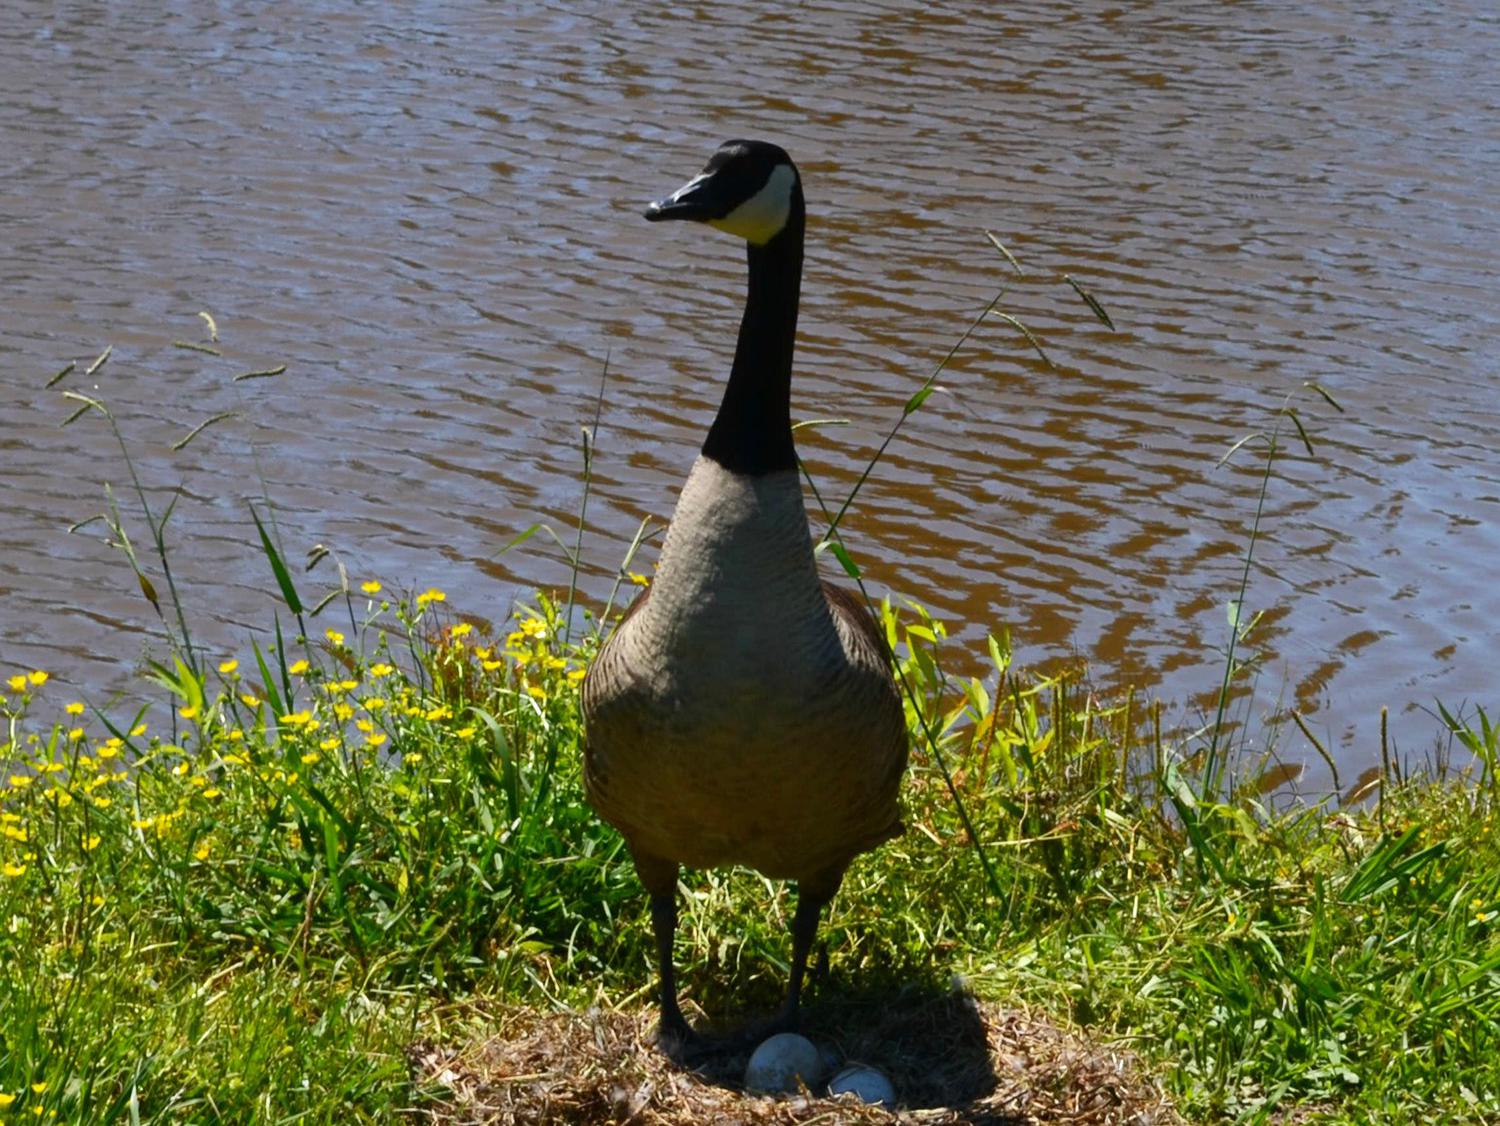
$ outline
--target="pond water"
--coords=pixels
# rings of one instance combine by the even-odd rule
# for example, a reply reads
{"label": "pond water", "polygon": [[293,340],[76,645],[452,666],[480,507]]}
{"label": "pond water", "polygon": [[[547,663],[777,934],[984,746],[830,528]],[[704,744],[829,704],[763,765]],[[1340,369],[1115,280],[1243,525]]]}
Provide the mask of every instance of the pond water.
{"label": "pond water", "polygon": [[[499,549],[537,519],[568,530],[579,507],[581,427],[591,421],[607,357],[582,588],[601,597],[640,519],[665,516],[716,405],[742,300],[742,250],[717,232],[643,223],[640,208],[691,175],[721,139],[755,135],[782,142],[802,165],[811,213],[794,415],[848,423],[801,433],[804,459],[827,495],[842,497],[907,398],[992,296],[1034,333],[1053,366],[999,319],[976,330],[865,488],[846,530],[875,590],[920,598],[953,627],[956,669],[980,669],[986,631],[1008,629],[1022,664],[1086,658],[1100,687],[1140,684],[1190,719],[1217,682],[1264,462],[1254,443],[1218,465],[1238,438],[1270,428],[1290,396],[1318,454],[1284,430],[1255,553],[1246,610],[1262,610],[1255,718],[1294,704],[1351,774],[1375,759],[1382,704],[1401,749],[1418,756],[1433,745],[1432,701],[1494,703],[1499,419],[1494,394],[1500,264],[1500,20],[1488,4],[1275,3],[823,5],[765,10],[719,4],[15,5],[0,28],[0,218],[5,299],[0,308],[0,668],[48,668],[68,693],[117,691],[156,632],[154,614],[96,525],[70,535],[128,477],[109,431],[94,417],[63,427],[62,389],[97,390],[113,407],[149,487],[183,489],[170,534],[176,572],[202,641],[226,657],[272,622],[274,584],[255,543],[247,502],[268,496],[289,555],[327,544],[355,577],[443,587],[456,608],[502,620],[514,598],[567,581],[560,554],[541,536],[502,556]],[[200,309],[216,319],[222,357],[173,346],[207,342]],[[1110,311],[1109,331],[1061,279],[1083,284]],[[207,416],[233,410],[176,454],[170,447]],[[992,230],[1026,268],[1019,278],[988,241]],[[301,583],[324,590],[334,574],[326,562]],[[82,369],[109,344],[110,361],[87,379]],[[284,362],[282,376],[232,382]],[[1285,755],[1313,755],[1293,731]],[[1301,387],[1325,386],[1343,413]]]}

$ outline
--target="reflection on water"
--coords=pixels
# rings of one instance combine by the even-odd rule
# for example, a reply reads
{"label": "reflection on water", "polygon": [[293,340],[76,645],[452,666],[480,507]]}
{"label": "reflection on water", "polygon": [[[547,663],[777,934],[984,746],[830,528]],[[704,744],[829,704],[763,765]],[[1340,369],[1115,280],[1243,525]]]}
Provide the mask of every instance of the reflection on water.
{"label": "reflection on water", "polygon": [[[804,434],[803,453],[828,494],[842,495],[911,390],[1000,286],[1057,367],[1000,321],[982,327],[866,489],[850,529],[877,587],[927,600],[970,640],[1007,626],[1024,662],[1081,653],[1104,684],[1137,681],[1186,702],[1213,685],[1260,477],[1253,447],[1217,468],[1220,455],[1309,379],[1329,387],[1348,413],[1297,397],[1322,458],[1310,461],[1294,440],[1271,485],[1249,602],[1266,610],[1261,701],[1296,703],[1354,767],[1371,760],[1378,705],[1392,704],[1397,735],[1420,752],[1434,725],[1414,707],[1484,698],[1500,629],[1486,572],[1496,553],[1495,307],[1500,23],[1484,6],[1173,5],[1079,9],[963,3],[913,9],[852,1],[768,17],[719,5],[413,5],[352,11],[316,2],[259,14],[226,5],[22,7],[0,27],[0,164],[6,300],[0,322],[5,504],[0,504],[0,664],[46,667],[94,692],[113,685],[152,633],[151,611],[98,536],[66,534],[123,468],[97,420],[58,430],[65,406],[41,384],[65,362],[116,349],[94,380],[141,443],[141,470],[154,485],[186,485],[173,536],[187,597],[220,650],[270,621],[272,584],[247,532],[247,498],[271,496],[289,550],[332,545],[356,574],[445,586],[456,604],[500,617],[516,592],[562,580],[561,564],[539,547],[496,556],[534,518],[568,524],[578,501],[579,440],[609,356],[587,589],[599,594],[641,516],[665,516],[718,397],[741,300],[741,252],[723,236],[641,223],[641,203],[678,183],[727,135],[777,138],[802,162],[812,212],[795,413],[850,422]],[[171,345],[200,338],[199,309],[219,319],[225,355],[218,361]],[[1108,332],[1058,280],[1066,272],[1102,298],[1119,330]],[[174,456],[168,447],[209,413],[240,411]],[[982,236],[990,228],[1028,270],[1016,278]],[[280,361],[286,376],[233,384],[230,376]]]}

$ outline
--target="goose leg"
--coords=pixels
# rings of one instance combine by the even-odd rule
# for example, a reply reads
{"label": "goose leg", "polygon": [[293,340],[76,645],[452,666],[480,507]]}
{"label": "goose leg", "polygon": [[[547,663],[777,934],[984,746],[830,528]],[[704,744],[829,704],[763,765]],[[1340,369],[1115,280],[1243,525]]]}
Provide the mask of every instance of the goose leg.
{"label": "goose leg", "polygon": [[658,1038],[665,1048],[695,1046],[701,1038],[689,1027],[678,1002],[673,957],[673,947],[677,922],[676,888],[679,865],[675,862],[631,850],[638,874],[650,897],[651,920],[657,949],[660,987],[660,1018]]}
{"label": "goose leg", "polygon": [[846,865],[841,865],[799,881],[797,906],[791,927],[793,943],[792,960],[787,993],[782,1009],[773,1022],[772,1029],[790,1031],[796,1029],[800,1021],[800,997],[808,959],[814,940],[823,907],[832,899],[841,884]]}

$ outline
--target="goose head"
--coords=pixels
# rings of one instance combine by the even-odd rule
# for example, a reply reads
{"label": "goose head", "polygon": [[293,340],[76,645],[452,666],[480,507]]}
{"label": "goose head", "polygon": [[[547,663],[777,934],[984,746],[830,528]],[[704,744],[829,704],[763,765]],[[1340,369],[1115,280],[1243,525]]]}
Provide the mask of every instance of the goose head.
{"label": "goose head", "polygon": [[739,237],[754,246],[764,246],[801,218],[803,206],[800,178],[794,163],[783,149],[769,142],[750,140],[730,140],[721,145],[698,175],[665,198],[649,205],[644,217],[652,222],[678,219],[702,222]]}

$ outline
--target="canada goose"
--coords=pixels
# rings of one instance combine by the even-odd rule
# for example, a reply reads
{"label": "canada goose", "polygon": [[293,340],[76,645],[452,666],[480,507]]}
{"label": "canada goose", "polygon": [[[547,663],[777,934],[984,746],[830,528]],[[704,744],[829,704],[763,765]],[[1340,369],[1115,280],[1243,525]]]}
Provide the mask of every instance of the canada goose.
{"label": "canada goose", "polygon": [[853,857],[901,833],[897,794],[909,751],[903,711],[882,632],[858,597],[819,580],[789,419],[790,380],[800,289],[805,213],[799,172],[783,149],[767,142],[734,140],[721,146],[698,176],[644,212],[649,221],[698,220],[746,240],[750,282],[734,360],[719,412],[681,491],[651,586],[605,643],[584,680],[585,787],[593,808],[623,834],[650,900],[661,978],[661,1039],[666,1046],[696,1042],[677,1001],[672,955],[679,867],[745,865],[799,886],[786,1002],[771,1027],[789,1028],[797,1023],[802,980],[822,908],[835,894]]}

